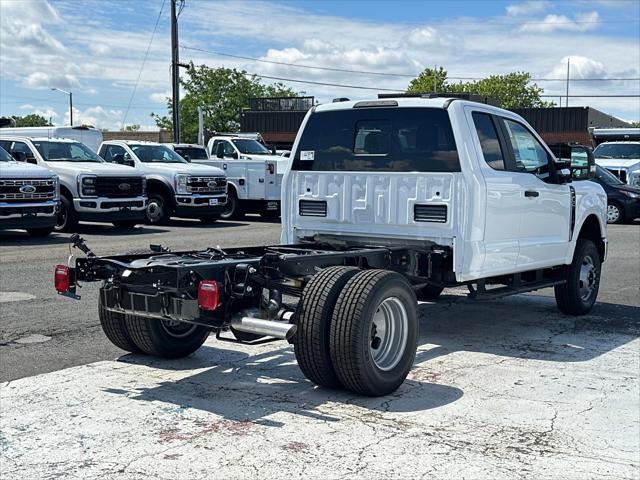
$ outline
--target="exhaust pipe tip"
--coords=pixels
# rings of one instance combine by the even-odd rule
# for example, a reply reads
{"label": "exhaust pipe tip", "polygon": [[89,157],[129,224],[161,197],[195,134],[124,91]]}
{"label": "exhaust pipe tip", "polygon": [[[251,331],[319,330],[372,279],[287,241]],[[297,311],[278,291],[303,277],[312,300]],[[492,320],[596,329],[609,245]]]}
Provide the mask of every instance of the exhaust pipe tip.
{"label": "exhaust pipe tip", "polygon": [[268,336],[289,341],[294,337],[297,331],[297,325],[293,324],[251,317],[242,317],[231,322],[231,326],[236,330],[261,336]]}

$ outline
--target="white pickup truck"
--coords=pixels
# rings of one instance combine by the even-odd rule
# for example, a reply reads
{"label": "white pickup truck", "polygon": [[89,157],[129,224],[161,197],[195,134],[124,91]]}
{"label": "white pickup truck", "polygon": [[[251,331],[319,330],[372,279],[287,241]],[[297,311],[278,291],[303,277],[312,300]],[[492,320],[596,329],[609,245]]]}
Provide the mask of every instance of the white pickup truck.
{"label": "white pickup truck", "polygon": [[240,218],[246,213],[257,213],[266,218],[277,218],[280,214],[281,183],[286,169],[290,162],[288,158],[272,153],[260,140],[258,134],[239,133],[214,135],[207,143],[207,147],[210,157],[209,161],[193,159],[193,163],[204,163],[214,165],[223,169],[227,176],[229,184],[229,196],[226,208],[223,214],[223,218]]}
{"label": "white pickup truck", "polygon": [[219,337],[229,330],[238,342],[253,344],[277,338],[292,342],[299,367],[311,381],[321,386],[348,390],[365,395],[387,395],[401,385],[413,365],[418,338],[417,300],[434,300],[445,288],[467,286],[470,299],[480,300],[554,287],[557,307],[567,315],[584,315],[592,309],[598,295],[601,267],[607,253],[606,194],[600,185],[587,180],[596,175],[593,153],[580,145],[566,148],[560,154],[574,160],[555,157],[536,132],[517,114],[468,100],[404,96],[366,101],[346,101],[313,107],[306,116],[291,152],[292,162],[283,182],[282,244],[273,246],[218,248],[175,253],[157,244],[149,254],[97,257],[79,236],[71,240],[86,256],[73,264],[56,266],[56,287],[59,293],[75,297],[75,281],[104,281],[99,298],[100,319],[108,339],[124,350],[172,358],[188,355],[200,347],[211,331]]}
{"label": "white pickup truck", "polygon": [[16,161],[7,151],[0,147],[0,230],[13,229],[24,229],[33,237],[44,237],[50,234],[56,225],[59,205],[59,183],[58,178],[51,170],[38,166]]}
{"label": "white pickup truck", "polygon": [[74,231],[79,221],[102,222],[113,223],[116,228],[127,229],[144,222],[146,197],[144,177],[138,171],[104,162],[96,153],[80,142],[64,138],[5,136],[0,130],[0,146],[11,153],[16,159],[44,167],[56,173],[60,181],[60,206],[56,231]]}
{"label": "white pickup truck", "polygon": [[149,142],[122,140],[110,140],[102,143],[98,152],[106,161],[131,166],[145,175],[148,189],[147,222],[151,224],[162,224],[167,222],[171,216],[198,219],[205,223],[213,223],[219,219],[227,199],[227,181],[224,172],[220,169],[212,166],[189,163],[165,144]]}

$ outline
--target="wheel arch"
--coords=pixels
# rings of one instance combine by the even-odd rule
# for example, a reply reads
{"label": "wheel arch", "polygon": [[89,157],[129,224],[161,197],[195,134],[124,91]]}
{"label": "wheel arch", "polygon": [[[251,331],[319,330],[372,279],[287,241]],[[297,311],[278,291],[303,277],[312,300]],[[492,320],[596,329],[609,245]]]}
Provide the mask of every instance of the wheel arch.
{"label": "wheel arch", "polygon": [[175,206],[175,194],[173,189],[169,183],[165,179],[156,177],[147,177],[147,196],[157,193],[161,194],[169,201],[171,206]]}
{"label": "wheel arch", "polygon": [[605,239],[606,235],[606,227],[603,227],[599,218],[595,214],[591,213],[585,219],[581,225],[575,240],[582,238],[593,242],[598,250],[601,262],[604,262],[606,255],[606,243]]}

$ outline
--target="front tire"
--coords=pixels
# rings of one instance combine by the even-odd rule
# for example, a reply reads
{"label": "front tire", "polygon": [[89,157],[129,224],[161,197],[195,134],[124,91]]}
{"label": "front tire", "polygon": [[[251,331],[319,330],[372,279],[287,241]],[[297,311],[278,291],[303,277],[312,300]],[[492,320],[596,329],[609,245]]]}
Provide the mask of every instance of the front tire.
{"label": "front tire", "polygon": [[58,232],[71,232],[76,229],[78,222],[78,216],[73,205],[73,201],[65,196],[61,196],[57,223],[54,229]]}
{"label": "front tire", "polygon": [[169,221],[170,215],[170,204],[162,194],[154,193],[149,196],[146,209],[146,215],[147,223],[153,225],[164,225]]}
{"label": "front tire", "polygon": [[209,330],[204,327],[187,323],[162,320],[130,315],[128,325],[128,330],[137,347],[145,353],[164,358],[181,358],[190,355],[202,346],[209,334]]}
{"label": "front tire", "polygon": [[358,273],[349,280],[339,296],[334,310],[331,323],[330,348],[332,363],[340,381],[347,389],[360,394],[372,396],[380,396],[392,393],[403,383],[413,364],[417,347],[418,329],[417,300],[409,282],[400,274],[385,270],[369,270]]}
{"label": "front tire", "polygon": [[572,262],[566,269],[566,283],[554,287],[556,302],[559,309],[564,313],[570,315],[583,315],[589,312],[595,303],[599,288],[601,265],[599,253],[594,243],[586,239],[578,239]]}
{"label": "front tire", "polygon": [[221,218],[225,220],[236,219],[244,217],[244,211],[239,203],[239,200],[236,193],[235,189],[229,188],[227,196],[227,201],[223,210],[221,214]]}
{"label": "front tire", "polygon": [[607,206],[607,224],[621,224],[624,220],[624,212],[622,208],[618,203],[614,202],[610,202]]}
{"label": "front tire", "polygon": [[312,277],[305,287],[301,298],[296,317],[297,330],[294,351],[299,366],[305,376],[317,385],[330,388],[342,388],[342,384],[337,376],[331,361],[330,346],[330,328],[333,312],[338,296],[346,284],[359,270],[353,267],[336,266],[323,269]]}

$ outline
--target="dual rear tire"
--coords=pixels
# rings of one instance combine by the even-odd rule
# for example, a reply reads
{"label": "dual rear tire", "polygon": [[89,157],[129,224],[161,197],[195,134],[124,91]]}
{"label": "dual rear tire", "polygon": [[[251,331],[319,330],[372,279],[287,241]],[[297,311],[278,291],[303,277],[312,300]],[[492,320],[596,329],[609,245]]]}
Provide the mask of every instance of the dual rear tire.
{"label": "dual rear tire", "polygon": [[399,274],[384,270],[370,270],[362,271],[349,267],[331,267],[320,271],[305,287],[297,314],[298,327],[295,348],[296,358],[305,376],[318,385],[333,388],[344,388],[359,394],[371,396],[382,396],[393,392],[402,384],[412,367],[416,352],[418,335],[417,300],[407,280]]}
{"label": "dual rear tire", "polygon": [[209,335],[209,330],[204,327],[180,322],[174,322],[131,315],[127,315],[107,310],[104,305],[102,295],[99,297],[99,317],[102,328],[106,336],[115,346],[131,353],[141,353],[171,359],[186,357],[200,348]]}

